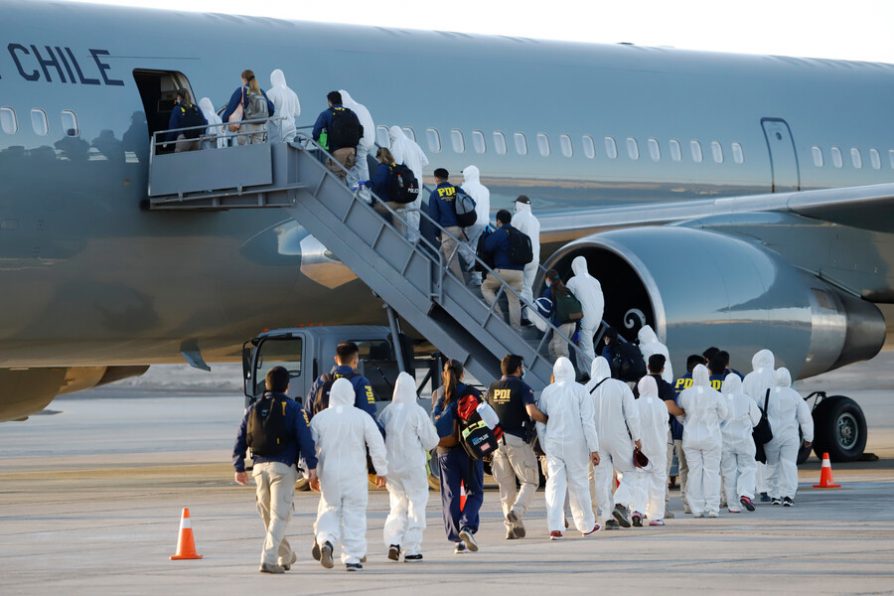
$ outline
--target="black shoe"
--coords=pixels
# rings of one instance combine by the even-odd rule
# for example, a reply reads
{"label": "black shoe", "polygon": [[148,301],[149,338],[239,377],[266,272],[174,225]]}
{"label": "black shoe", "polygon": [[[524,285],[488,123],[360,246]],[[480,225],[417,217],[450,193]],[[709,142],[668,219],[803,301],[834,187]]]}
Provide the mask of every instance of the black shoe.
{"label": "black shoe", "polygon": [[793,505],[793,499],[789,497],[784,497],[782,503],[784,507],[792,507]]}
{"label": "black shoe", "polygon": [[328,541],[321,547],[320,552],[321,552],[320,559],[321,565],[325,568],[329,569],[333,568],[334,564],[333,559],[333,545]]}
{"label": "black shoe", "polygon": [[400,554],[401,550],[399,545],[390,545],[388,551],[387,557],[391,560],[396,561],[400,561]]}
{"label": "black shoe", "polygon": [[462,540],[465,546],[469,551],[474,552],[478,552],[478,545],[474,535],[471,530],[467,529],[463,529],[459,534],[460,539]]}
{"label": "black shoe", "polygon": [[423,560],[423,555],[421,554],[416,554],[412,555],[405,555],[404,560],[406,562],[418,562]]}
{"label": "black shoe", "polygon": [[320,546],[315,540],[312,549],[312,556],[315,561],[320,561],[321,557]]}
{"label": "black shoe", "polygon": [[607,519],[605,526],[605,530],[619,530],[620,526],[617,521],[613,519],[609,519],[608,521]]}
{"label": "black shoe", "polygon": [[626,507],[621,504],[617,504],[614,509],[612,513],[613,516],[621,527],[626,528],[631,527],[631,523],[628,516],[628,511]]}
{"label": "black shoe", "polygon": [[760,502],[765,503],[771,502],[771,499],[768,494],[769,493],[763,492],[761,493],[760,494]]}
{"label": "black shoe", "polygon": [[457,542],[459,543],[455,543],[454,555],[455,554],[463,554],[467,552],[467,548],[463,542]]}
{"label": "black shoe", "polygon": [[363,569],[363,568],[362,564],[358,563],[349,563],[345,565],[346,569],[346,571],[351,572],[359,571]]}
{"label": "black shoe", "polygon": [[782,505],[783,502],[782,499],[776,498],[772,498],[771,503],[775,506]]}

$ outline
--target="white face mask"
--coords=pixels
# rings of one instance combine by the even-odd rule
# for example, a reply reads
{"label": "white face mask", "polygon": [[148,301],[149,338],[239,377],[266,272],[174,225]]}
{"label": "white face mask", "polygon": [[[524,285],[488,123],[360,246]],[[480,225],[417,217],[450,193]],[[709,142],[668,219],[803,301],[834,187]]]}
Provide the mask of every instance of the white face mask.
{"label": "white face mask", "polygon": [[552,283],[551,281],[547,279],[545,282],[546,287],[551,287]]}

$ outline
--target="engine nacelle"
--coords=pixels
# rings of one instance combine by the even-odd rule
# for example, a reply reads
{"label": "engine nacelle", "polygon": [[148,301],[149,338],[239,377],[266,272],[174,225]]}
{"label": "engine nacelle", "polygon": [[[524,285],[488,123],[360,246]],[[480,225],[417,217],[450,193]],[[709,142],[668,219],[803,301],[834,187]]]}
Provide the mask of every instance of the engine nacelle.
{"label": "engine nacelle", "polygon": [[555,252],[545,265],[558,270],[566,280],[571,273],[571,260],[581,255],[587,258],[590,273],[601,281],[606,303],[605,320],[630,340],[642,324],[650,324],[669,346],[675,371],[683,371],[688,354],[699,354],[712,345],[730,351],[734,367],[748,372],[754,352],[767,347],[777,355],[777,366],[787,366],[795,378],[804,378],[875,356],[884,344],[886,332],[884,317],[875,305],[849,294],[788,263],[777,254],[734,237],[682,227],[654,227],[610,231],[573,241]]}

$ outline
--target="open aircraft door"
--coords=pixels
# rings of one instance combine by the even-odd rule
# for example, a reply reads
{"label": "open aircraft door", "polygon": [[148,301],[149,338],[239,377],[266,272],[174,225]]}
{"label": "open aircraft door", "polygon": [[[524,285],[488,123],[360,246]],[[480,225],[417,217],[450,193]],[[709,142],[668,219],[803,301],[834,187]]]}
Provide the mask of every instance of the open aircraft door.
{"label": "open aircraft door", "polygon": [[772,192],[790,192],[800,190],[800,184],[799,165],[792,133],[786,121],[778,118],[763,118],[761,122],[768,148],[771,163],[772,179],[771,184]]}

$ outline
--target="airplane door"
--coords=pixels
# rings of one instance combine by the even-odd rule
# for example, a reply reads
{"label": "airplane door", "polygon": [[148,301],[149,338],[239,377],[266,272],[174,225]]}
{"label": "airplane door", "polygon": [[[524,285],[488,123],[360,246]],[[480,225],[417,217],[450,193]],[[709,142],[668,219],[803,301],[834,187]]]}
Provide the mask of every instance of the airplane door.
{"label": "airplane door", "polygon": [[776,118],[765,118],[761,121],[769,152],[771,164],[772,192],[787,192],[800,190],[799,166],[792,134],[788,125],[784,120]]}

